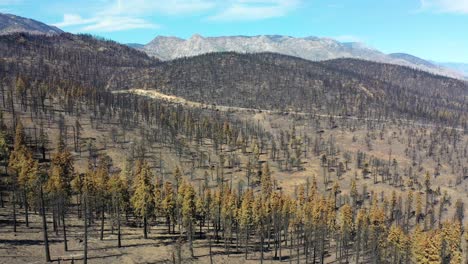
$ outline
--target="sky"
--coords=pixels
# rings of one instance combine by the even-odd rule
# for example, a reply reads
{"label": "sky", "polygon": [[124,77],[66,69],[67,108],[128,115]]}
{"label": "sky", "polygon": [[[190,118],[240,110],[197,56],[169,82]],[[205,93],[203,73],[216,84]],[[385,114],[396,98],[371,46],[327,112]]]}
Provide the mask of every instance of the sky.
{"label": "sky", "polygon": [[285,35],[297,37],[313,36],[334,38],[344,42],[362,42],[385,53],[404,52],[426,59],[442,62],[457,62],[468,63],[468,0],[0,0],[0,12],[9,13],[38,20],[45,23],[55,25],[66,31],[74,33],[87,33],[126,43],[137,43],[146,44],[158,35],[188,38],[196,33],[205,36],[254,35]]}

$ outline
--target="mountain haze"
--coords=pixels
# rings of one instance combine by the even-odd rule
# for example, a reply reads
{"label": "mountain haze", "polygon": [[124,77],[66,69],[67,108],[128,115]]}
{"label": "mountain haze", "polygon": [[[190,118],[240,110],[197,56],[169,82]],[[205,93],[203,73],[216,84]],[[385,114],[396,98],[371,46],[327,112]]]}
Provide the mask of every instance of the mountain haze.
{"label": "mountain haze", "polygon": [[467,63],[463,63],[445,62],[434,62],[434,64],[436,64],[442,67],[444,67],[452,69],[459,72],[465,76],[467,79],[468,77],[468,65]]}

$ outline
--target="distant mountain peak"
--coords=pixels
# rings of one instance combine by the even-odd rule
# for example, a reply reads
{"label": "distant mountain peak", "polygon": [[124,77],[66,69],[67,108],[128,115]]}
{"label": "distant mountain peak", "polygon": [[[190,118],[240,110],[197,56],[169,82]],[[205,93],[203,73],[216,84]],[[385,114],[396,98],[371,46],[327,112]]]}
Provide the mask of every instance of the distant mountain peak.
{"label": "distant mountain peak", "polygon": [[21,32],[26,33],[37,35],[57,35],[65,32],[56,27],[48,25],[38,21],[31,19],[18,16],[11,14],[0,13],[0,35],[4,35]]}
{"label": "distant mountain peak", "polygon": [[201,35],[196,33],[197,34],[193,34],[190,39],[203,39],[205,38]]}
{"label": "distant mountain peak", "polygon": [[159,36],[142,48],[139,48],[151,56],[164,60],[170,60],[183,57],[189,57],[208,53],[219,52],[258,53],[265,52],[269,52],[298,57],[313,61],[318,61],[329,60],[339,58],[354,58],[406,66],[418,69],[432,73],[451,77],[462,78],[461,74],[408,54],[386,54],[366,45],[361,42],[341,42],[333,38],[325,37],[324,38],[313,36],[302,38],[280,35],[235,36],[204,37],[199,34],[194,34],[188,39],[182,39],[174,37],[165,37]]}

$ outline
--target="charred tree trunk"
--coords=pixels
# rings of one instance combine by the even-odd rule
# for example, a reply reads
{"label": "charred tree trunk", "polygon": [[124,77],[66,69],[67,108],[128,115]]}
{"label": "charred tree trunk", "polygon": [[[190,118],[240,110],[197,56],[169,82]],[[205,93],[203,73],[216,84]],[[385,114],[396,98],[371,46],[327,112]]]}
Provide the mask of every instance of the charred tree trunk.
{"label": "charred tree trunk", "polygon": [[41,210],[43,230],[44,245],[46,262],[51,262],[49,246],[49,243],[47,229],[46,215],[45,208],[42,185],[40,188],[41,209]]}

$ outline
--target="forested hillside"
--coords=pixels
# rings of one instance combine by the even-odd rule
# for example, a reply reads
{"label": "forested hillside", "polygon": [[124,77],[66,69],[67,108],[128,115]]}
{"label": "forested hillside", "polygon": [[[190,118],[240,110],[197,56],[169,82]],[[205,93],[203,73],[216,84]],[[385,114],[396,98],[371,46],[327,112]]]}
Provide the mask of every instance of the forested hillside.
{"label": "forested hillside", "polygon": [[[468,88],[466,82],[434,75],[404,67],[350,59],[316,62],[275,54],[256,54],[244,55],[233,53],[217,53],[184,59],[180,59],[164,63],[152,69],[145,69],[140,78],[135,78],[131,88],[139,88],[156,89],[164,93],[171,94],[200,102],[207,102],[215,104],[276,110],[287,110],[322,113],[336,115],[349,115],[366,118],[391,118],[397,116],[401,118],[435,120],[452,125],[466,125],[466,115]],[[119,82],[115,83],[111,86],[117,89]]]}
{"label": "forested hillside", "polygon": [[147,67],[157,64],[157,60],[150,58],[145,54],[115,42],[98,39],[88,35],[74,35],[66,33],[54,36],[42,36],[19,33],[0,37],[0,63],[2,78],[9,78],[22,75],[26,79],[32,81],[43,81],[52,85],[62,82],[69,86],[79,86],[96,90],[104,90],[113,73],[119,69],[131,71],[135,68]]}
{"label": "forested hillside", "polygon": [[[221,53],[161,62],[125,46],[84,35],[63,34],[51,37],[15,34],[0,37],[0,228],[0,262],[27,263],[39,261],[67,263],[296,263],[466,263],[468,255],[465,209],[468,189],[467,84],[461,81],[433,75],[403,67],[348,59],[314,62],[276,54],[251,54]],[[133,89],[155,90],[166,97],[161,98],[135,93]]]}
{"label": "forested hillside", "polygon": [[126,46],[112,42],[95,39],[89,36],[78,36],[67,34],[52,37],[18,34],[2,37],[0,49],[2,73],[4,78],[22,75],[28,80],[49,82],[54,83],[66,81],[68,86],[80,86],[93,91],[120,90],[137,88],[150,89],[200,102],[213,104],[285,111],[313,112],[323,114],[356,116],[362,118],[400,118],[442,122],[448,125],[466,127],[467,119],[466,110],[467,106],[468,86],[462,81],[434,75],[400,66],[350,59],[342,59],[323,62],[312,62],[298,58],[275,54],[255,54],[217,53],[166,62],[160,62]]}

